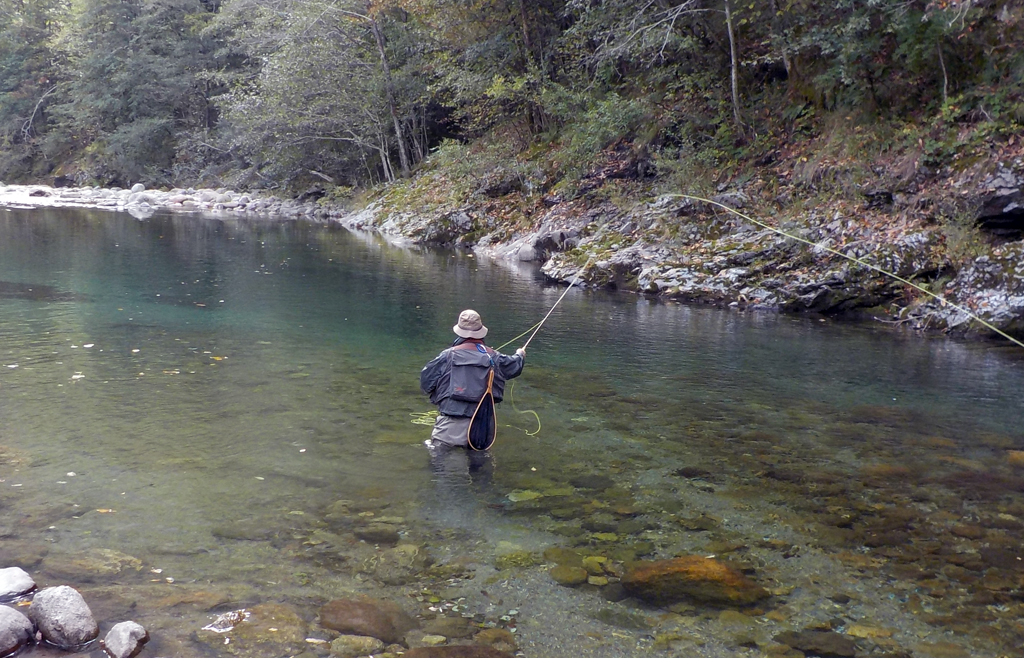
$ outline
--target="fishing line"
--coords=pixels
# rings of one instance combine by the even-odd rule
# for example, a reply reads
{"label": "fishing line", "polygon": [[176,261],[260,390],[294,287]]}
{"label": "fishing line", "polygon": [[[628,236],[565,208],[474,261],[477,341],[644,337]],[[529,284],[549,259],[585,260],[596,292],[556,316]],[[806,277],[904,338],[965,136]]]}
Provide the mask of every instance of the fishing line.
{"label": "fishing line", "polygon": [[588,267],[593,257],[591,257],[581,269],[576,274],[573,280],[566,289],[556,301],[555,303],[543,318],[536,326],[536,328],[522,348],[525,350],[526,348],[539,331],[548,318],[573,286],[578,282],[581,275]]}
{"label": "fishing line", "polygon": [[413,418],[411,422],[412,424],[433,426],[435,424],[438,414],[438,410],[429,410],[431,411],[409,413]]}
{"label": "fishing line", "polygon": [[683,194],[671,194],[670,197],[684,198],[711,204],[719,207],[759,226],[785,237],[841,257],[890,277],[921,292],[930,297],[963,313],[980,324],[1020,347],[1024,348],[1024,342],[1013,337],[959,305],[955,304],[915,283],[863,260],[824,245],[799,237],[755,219],[737,210],[717,201],[695,196]]}
{"label": "fishing line", "polygon": [[521,338],[540,326],[541,322],[538,322],[532,326],[522,333],[498,347],[494,348],[495,350],[499,352],[510,344]]}
{"label": "fishing line", "polygon": [[[498,351],[530,332],[533,332],[522,347],[524,351],[529,344],[539,331],[548,318],[573,286],[578,282],[582,273],[588,268],[593,257],[591,257],[580,270],[578,270],[574,278],[545,315],[542,320],[528,329],[524,332],[497,348]],[[512,393],[514,389],[514,381],[510,383],[509,398],[514,411],[520,414],[532,414],[536,420],[538,425],[537,429],[532,433],[524,429],[509,425],[509,427],[522,430],[529,436],[535,436],[540,432],[542,425],[538,413],[532,409],[520,410],[516,407]]]}
{"label": "fishing line", "polygon": [[527,436],[536,436],[541,430],[541,421],[537,412],[531,409],[519,410],[516,406],[513,394],[515,382],[514,380],[510,382],[509,391],[509,400],[514,411],[520,414],[532,414],[537,422],[537,428],[535,431],[531,432],[519,427],[512,425],[508,425],[506,426],[523,431]]}

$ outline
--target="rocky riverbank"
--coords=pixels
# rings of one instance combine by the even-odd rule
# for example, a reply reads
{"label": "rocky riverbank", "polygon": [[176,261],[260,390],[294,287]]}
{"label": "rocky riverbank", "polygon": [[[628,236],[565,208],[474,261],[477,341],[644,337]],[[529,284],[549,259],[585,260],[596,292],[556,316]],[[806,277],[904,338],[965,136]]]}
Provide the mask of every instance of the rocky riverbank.
{"label": "rocky riverbank", "polygon": [[242,193],[224,188],[213,189],[177,188],[166,191],[147,189],[143,184],[135,184],[131,189],[87,187],[83,188],[36,185],[4,185],[0,182],[0,207],[14,208],[70,207],[127,212],[138,219],[146,219],[160,209],[187,212],[222,213],[226,216],[253,213],[290,217],[325,218],[328,212],[314,202]]}
{"label": "rocky riverbank", "polygon": [[[486,185],[457,208],[438,203],[428,211],[403,210],[394,193],[387,193],[364,211],[342,219],[347,226],[406,236],[420,243],[470,248],[498,259],[540,262],[547,277],[567,283],[579,275],[582,285],[625,290],[663,298],[748,309],[866,317],[917,329],[964,332],[986,331],[968,315],[878,271],[890,272],[962,307],[1005,332],[1024,333],[1024,159],[1015,151],[960,172],[932,172],[921,166],[902,178],[882,167],[875,181],[825,195],[794,163],[764,170],[759,177],[723,182],[709,200],[655,192],[640,179],[641,166],[615,161],[621,155],[613,149],[582,183],[584,192],[572,199],[550,194],[530,198],[514,186]],[[501,220],[511,203],[521,210],[518,224]],[[425,185],[412,183],[412,199]],[[820,166],[819,178],[827,174],[827,163]]]}

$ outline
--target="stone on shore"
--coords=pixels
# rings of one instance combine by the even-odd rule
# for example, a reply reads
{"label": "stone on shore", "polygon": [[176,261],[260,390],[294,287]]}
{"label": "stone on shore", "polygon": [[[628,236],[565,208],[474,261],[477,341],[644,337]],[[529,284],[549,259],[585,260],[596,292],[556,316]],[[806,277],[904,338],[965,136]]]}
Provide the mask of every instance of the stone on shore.
{"label": "stone on shore", "polygon": [[90,609],[79,592],[68,586],[58,586],[43,589],[36,594],[28,610],[28,616],[36,624],[46,641],[56,646],[66,649],[76,649],[98,637],[99,629]]}
{"label": "stone on shore", "polygon": [[130,658],[135,655],[141,650],[142,646],[148,639],[148,632],[140,624],[130,621],[125,621],[114,625],[106,635],[102,645],[107,654],[114,658]]}
{"label": "stone on shore", "polygon": [[19,611],[6,606],[0,606],[0,655],[6,656],[22,648],[32,641],[34,634],[34,626],[31,620]]}
{"label": "stone on shore", "polygon": [[19,567],[0,568],[0,601],[6,601],[28,593],[37,586],[29,574]]}
{"label": "stone on shore", "polygon": [[416,626],[414,620],[402,611],[384,602],[365,600],[342,599],[329,602],[320,609],[320,626],[349,635],[369,636],[390,644],[400,642],[406,631]]}
{"label": "stone on shore", "polygon": [[749,605],[768,597],[768,592],[733,567],[721,561],[701,556],[683,556],[667,560],[638,562],[632,565],[621,580],[622,584],[629,593],[638,598],[658,604],[667,604],[684,600],[691,600],[704,603],[738,605]]}

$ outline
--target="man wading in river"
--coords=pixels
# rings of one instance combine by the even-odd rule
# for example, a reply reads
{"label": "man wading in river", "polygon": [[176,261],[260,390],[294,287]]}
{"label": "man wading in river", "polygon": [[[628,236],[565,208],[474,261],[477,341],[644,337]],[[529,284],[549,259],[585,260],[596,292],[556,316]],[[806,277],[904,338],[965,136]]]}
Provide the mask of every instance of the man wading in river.
{"label": "man wading in river", "polygon": [[[463,310],[453,328],[458,337],[451,347],[443,351],[423,368],[420,379],[421,388],[438,408],[438,414],[428,446],[432,448],[457,447],[470,447],[480,450],[489,447],[494,431],[493,406],[486,410],[480,402],[490,393],[494,402],[502,401],[505,382],[521,374],[525,358],[525,348],[518,349],[515,355],[505,355],[483,345],[488,330],[475,310]],[[482,434],[491,436],[482,444],[476,439],[470,444],[470,428],[476,413],[478,422],[483,418],[481,412],[490,413],[490,428]],[[484,429],[474,425],[474,431]]]}

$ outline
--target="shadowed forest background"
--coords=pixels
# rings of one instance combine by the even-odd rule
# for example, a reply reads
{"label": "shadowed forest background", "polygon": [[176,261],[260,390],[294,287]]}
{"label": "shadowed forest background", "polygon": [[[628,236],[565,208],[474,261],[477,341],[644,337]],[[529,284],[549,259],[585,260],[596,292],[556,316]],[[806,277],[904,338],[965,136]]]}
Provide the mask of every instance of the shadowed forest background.
{"label": "shadowed forest background", "polygon": [[1024,1],[785,0],[223,0],[0,0],[0,178],[9,182],[60,180],[79,184],[224,185],[298,192],[315,184],[342,198],[352,189],[405,177],[435,151],[457,162],[468,143],[511,170],[510,185],[572,186],[601,150],[618,143],[645,154],[649,176],[671,181],[778,159],[780,146],[832,135],[843,153],[860,161],[898,153],[935,166],[971,156],[971,148],[1018,133],[1024,118]]}

